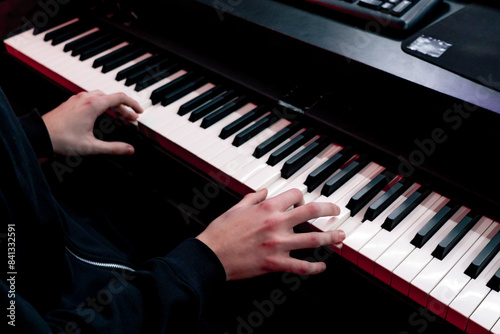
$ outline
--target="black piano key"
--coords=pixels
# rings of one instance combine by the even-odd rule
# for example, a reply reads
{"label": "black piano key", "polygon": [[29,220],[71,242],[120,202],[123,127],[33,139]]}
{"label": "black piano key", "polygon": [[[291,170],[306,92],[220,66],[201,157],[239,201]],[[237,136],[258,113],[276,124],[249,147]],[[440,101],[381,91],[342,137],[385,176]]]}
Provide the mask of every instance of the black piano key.
{"label": "black piano key", "polygon": [[388,185],[391,180],[392,172],[386,170],[382,173],[378,175],[351,198],[346,206],[350,211],[350,216],[354,216],[372,199],[386,186]]}
{"label": "black piano key", "polygon": [[219,135],[220,139],[225,139],[234,134],[264,114],[268,109],[267,107],[263,106],[259,106],[248,112],[222,129]]}
{"label": "black piano key", "polygon": [[280,144],[286,139],[290,137],[301,129],[300,122],[294,121],[271,137],[266,140],[262,143],[258,145],[253,153],[253,157],[259,158],[269,152]]}
{"label": "black piano key", "polygon": [[365,156],[360,156],[355,160],[326,182],[321,191],[321,194],[327,197],[333,193],[339,188],[343,185],[363,168],[367,165],[369,161],[367,160]]}
{"label": "black piano key", "polygon": [[88,34],[73,41],[68,43],[64,45],[63,51],[66,52],[72,51],[77,48],[81,48],[83,45],[87,45],[96,39],[108,33],[102,30],[98,30],[96,31]]}
{"label": "black piano key", "polygon": [[467,268],[464,273],[474,279],[476,279],[484,269],[491,261],[496,255],[500,249],[500,232],[497,232],[496,234],[485,247],[476,257],[472,262]]}
{"label": "black piano key", "polygon": [[238,133],[233,140],[232,145],[238,147],[245,143],[256,135],[276,122],[281,118],[272,113],[267,116],[257,121],[252,125]]}
{"label": "black piano key", "polygon": [[146,88],[151,86],[181,70],[181,67],[177,64],[172,64],[166,67],[155,73],[150,75],[146,75],[138,81],[134,89],[134,90],[139,92]]}
{"label": "black piano key", "polygon": [[206,103],[192,111],[188,119],[192,122],[194,122],[204,117],[215,110],[227,103],[236,97],[236,94],[234,90],[230,90],[218,96]]}
{"label": "black piano key", "polygon": [[443,226],[460,207],[460,205],[454,202],[448,202],[444,207],[440,209],[438,213],[435,214],[417,233],[411,241],[411,244],[419,248],[423,247],[428,240]]}
{"label": "black piano key", "polygon": [[137,83],[141,80],[145,78],[154,77],[158,73],[160,73],[163,69],[173,65],[171,61],[165,58],[157,58],[148,63],[135,71],[126,77],[125,84],[127,86],[131,86]]}
{"label": "black piano key", "polygon": [[190,112],[214,98],[222,94],[226,89],[221,85],[217,85],[204,93],[193,99],[180,106],[177,114],[181,116],[185,115]]}
{"label": "black piano key", "polygon": [[71,55],[76,57],[82,54],[86,50],[88,50],[107,41],[111,40],[117,36],[112,33],[103,31],[99,31],[83,37],[75,42],[79,42],[71,47]]}
{"label": "black piano key", "polygon": [[145,48],[134,44],[130,44],[126,46],[99,58],[94,61],[93,67],[98,68],[96,67],[102,66],[101,72],[106,73],[120,66],[121,66],[134,59],[145,54],[147,52]]}
{"label": "black piano key", "polygon": [[391,231],[412,211],[432,192],[428,186],[421,186],[393,211],[389,215],[385,220],[381,227],[386,230]]}
{"label": "black piano key", "polygon": [[165,95],[162,99],[161,103],[164,107],[174,102],[202,86],[209,81],[204,77],[199,77],[194,80],[189,82],[183,86],[178,88],[175,90]]}
{"label": "black piano key", "polygon": [[123,38],[121,37],[116,37],[112,39],[104,42],[98,45],[95,45],[83,51],[80,56],[80,60],[82,61],[86,60],[119,44],[123,42]]}
{"label": "black piano key", "polygon": [[62,27],[47,33],[44,37],[44,41],[49,41],[55,37],[60,34],[64,34],[65,32],[70,31],[76,27],[81,26],[82,22],[80,20],[69,24],[68,24]]}
{"label": "black piano key", "polygon": [[491,279],[488,281],[487,286],[493,290],[499,292],[500,292],[500,268],[499,268]]}
{"label": "black piano key", "polygon": [[104,64],[109,62],[133,51],[137,48],[137,46],[133,44],[129,44],[119,49],[100,57],[94,60],[93,64],[92,65],[93,68],[97,68],[104,65]]}
{"label": "black piano key", "polygon": [[296,154],[285,162],[281,170],[281,176],[286,179],[293,175],[306,164],[311,160],[331,143],[327,136],[322,136],[315,141]]}
{"label": "black piano key", "polygon": [[347,162],[352,155],[351,154],[352,149],[349,147],[345,147],[339,152],[333,156],[320,166],[308,175],[304,183],[308,188],[308,192],[311,192],[315,189],[331,175],[345,163]]}
{"label": "black piano key", "polygon": [[142,47],[141,47],[129,53],[123,55],[103,64],[102,73],[107,73],[125,64],[127,64],[126,63],[146,54],[146,49]]}
{"label": "black piano key", "polygon": [[287,143],[283,145],[273,152],[269,157],[266,163],[271,166],[275,165],[282,160],[298,149],[309,140],[313,138],[315,130],[310,128],[304,131],[296,136]]}
{"label": "black piano key", "polygon": [[55,46],[68,40],[72,39],[72,38],[84,33],[85,31],[89,30],[89,27],[85,26],[76,29],[65,34],[57,36],[53,38],[51,44]]}
{"label": "black piano key", "polygon": [[51,45],[57,45],[74,37],[79,35],[88,30],[89,30],[89,26],[81,21],[76,22],[72,23],[60,28],[47,33],[44,37],[44,41],[51,41]]}
{"label": "black piano key", "polygon": [[204,118],[201,124],[201,128],[205,129],[216,123],[233,112],[239,109],[248,103],[247,96],[241,96],[236,99],[232,101],[220,108],[215,111]]}
{"label": "black piano key", "polygon": [[120,81],[129,77],[137,73],[142,71],[148,66],[161,61],[164,59],[159,55],[154,55],[152,56],[147,58],[129,67],[118,72],[116,77],[115,79],[116,81]]}
{"label": "black piano key", "polygon": [[381,196],[373,203],[370,206],[365,213],[363,218],[363,222],[367,220],[372,221],[377,217],[392,203],[411,185],[411,182],[403,179],[393,185]]}
{"label": "black piano key", "polygon": [[473,226],[481,219],[481,215],[473,212],[471,212],[461,220],[448,234],[438,245],[434,251],[432,252],[432,256],[440,260],[444,259],[444,258],[454,247]]}
{"label": "black piano key", "polygon": [[167,83],[156,89],[150,94],[150,99],[154,105],[161,101],[167,95],[181,87],[187,83],[190,82],[199,77],[195,72],[189,72]]}

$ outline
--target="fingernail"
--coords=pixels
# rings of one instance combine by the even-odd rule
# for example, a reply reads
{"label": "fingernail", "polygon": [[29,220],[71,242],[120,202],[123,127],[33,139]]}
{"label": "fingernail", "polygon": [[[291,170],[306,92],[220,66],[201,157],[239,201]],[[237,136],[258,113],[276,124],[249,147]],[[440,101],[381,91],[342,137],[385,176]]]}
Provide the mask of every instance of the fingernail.
{"label": "fingernail", "polygon": [[343,241],[346,237],[346,235],[344,231],[340,230],[338,232],[339,239],[340,237]]}

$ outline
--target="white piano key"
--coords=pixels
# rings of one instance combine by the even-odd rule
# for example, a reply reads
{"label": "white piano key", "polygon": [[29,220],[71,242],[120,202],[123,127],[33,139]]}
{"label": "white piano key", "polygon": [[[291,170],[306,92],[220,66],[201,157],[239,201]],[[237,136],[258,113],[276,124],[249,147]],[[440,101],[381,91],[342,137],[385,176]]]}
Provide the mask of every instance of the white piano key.
{"label": "white piano key", "polygon": [[[71,56],[70,53],[58,52],[56,48],[45,42],[48,48],[53,48],[50,52],[56,60],[49,62],[40,61],[44,64],[44,66],[69,80],[83,89],[89,91],[98,89],[101,71],[92,67],[94,60],[98,58],[114,51],[128,44],[124,42],[100,53],[83,61],[79,60],[79,58]],[[34,54],[34,59],[38,61],[38,56]]]}
{"label": "white piano key", "polygon": [[492,328],[499,319],[500,317],[500,293],[496,291],[491,290],[486,297],[476,309],[473,313],[469,319],[466,329],[467,333],[481,333],[488,334]]}
{"label": "white piano key", "polygon": [[341,169],[338,169],[332,173],[329,177],[318,185],[313,191],[305,193],[304,198],[305,203],[313,202],[315,201],[322,196],[321,191],[325,184],[328,180],[336,175],[341,172]]}
{"label": "white piano key", "polygon": [[[160,80],[152,85],[138,92],[134,90],[135,85],[130,86],[130,91],[128,92],[129,96],[137,100],[143,109],[146,109],[154,106],[150,98],[153,91],[174,80],[186,74],[188,72],[182,69],[169,76]],[[206,84],[210,86],[210,83]],[[199,88],[203,88],[203,86]],[[127,86],[122,86],[125,87]]]}
{"label": "white piano key", "polygon": [[403,235],[399,238],[375,261],[374,276],[386,283],[390,285],[392,276],[392,273],[395,269],[415,248],[410,242],[418,231],[436,214],[449,202],[448,198],[442,196],[417,220],[418,221],[405,231]]}
{"label": "white piano key", "polygon": [[475,225],[459,242],[450,253],[449,252],[443,260],[433,258],[426,266],[411,282],[409,297],[426,307],[429,294],[452,268],[467,252],[476,241],[486,230],[491,225],[492,220],[485,217],[482,217]]}
{"label": "white piano key", "polygon": [[189,136],[183,139],[183,147],[194,153],[203,145],[212,146],[224,140],[219,137],[220,133],[224,127],[235,121],[257,107],[254,103],[248,103],[242,107],[225,117],[221,120],[209,127],[205,129],[201,129],[203,134],[202,136]]}
{"label": "white piano key", "polygon": [[495,334],[499,334],[500,332],[500,318],[492,328],[490,332],[490,333]]}
{"label": "white piano key", "polygon": [[[202,158],[202,159],[207,161],[213,158],[227,150],[232,150],[237,149],[232,143],[235,137],[239,132],[238,131],[215,145],[212,143],[203,143],[198,147],[194,149],[196,154]],[[266,116],[270,115],[270,112],[266,112],[258,118],[245,126],[241,131],[253,125],[260,120]],[[268,135],[272,132],[269,128],[263,131],[258,135]],[[249,145],[248,141],[242,146]],[[247,146],[245,149],[249,149]]]}
{"label": "white piano key", "polygon": [[364,168],[328,197],[322,195],[314,201],[321,202],[332,202],[339,206],[341,211],[338,216],[321,217],[311,222],[312,225],[323,231],[334,230],[338,228],[350,215],[350,210],[346,208],[346,206],[350,199],[355,194],[367,184],[376,176],[381,173],[385,168],[373,162],[371,162]]}
{"label": "white piano key", "polygon": [[[64,54],[66,60],[67,57],[71,57],[71,52],[65,52],[64,48],[67,44],[86,36],[95,32],[99,31],[99,28],[91,28],[83,33],[53,47],[51,44],[40,39],[41,44],[46,46],[43,51],[40,48],[40,53],[37,53],[37,59],[45,64],[54,64],[58,63],[61,68],[66,68],[66,62],[61,62],[61,58]],[[55,54],[59,55],[59,57],[54,57]],[[76,58],[75,56],[71,58]]]}
{"label": "white piano key", "polygon": [[[52,46],[49,42],[44,41],[41,33],[37,41],[37,43],[33,42],[31,48],[39,47],[37,50],[31,50],[32,58],[52,71],[70,81],[84,90],[89,91],[99,89],[106,93],[124,92],[133,98],[139,101],[143,108],[149,107],[144,100],[144,95],[134,91],[132,87],[127,87],[121,83],[116,83],[115,76],[118,71],[132,65],[136,62],[146,58],[151,55],[149,54],[138,57],[135,61],[132,61],[112,71],[105,74],[101,72],[100,68],[93,68],[93,61],[98,58],[128,45],[128,43],[124,42],[84,61],[80,61],[78,57],[73,57],[70,52],[63,52],[63,49],[66,44],[81,37],[97,30],[97,27],[56,46]],[[149,99],[149,92],[147,97]]]}
{"label": "white piano key", "polygon": [[[201,118],[195,122],[189,121],[188,117],[181,117],[183,124],[168,132],[168,139],[180,145],[185,149],[189,149],[190,147],[188,143],[198,142],[200,140],[204,140],[211,141],[215,145],[219,144],[223,140],[218,137],[221,127],[230,121],[235,119],[234,116],[229,118],[229,119],[220,121],[222,124],[216,127],[210,131],[210,127],[206,129],[201,128],[201,124],[204,118]],[[255,104],[249,103],[238,110],[237,117],[246,113],[255,108]],[[212,134],[212,138],[206,138],[206,134]]]}
{"label": "white piano key", "polygon": [[238,134],[240,132],[252,126],[263,118],[269,116],[270,113],[266,113],[256,120],[252,122],[238,132],[227,138],[220,143],[214,146],[207,147],[203,150],[197,152],[198,156],[210,163],[221,154],[242,154],[251,155],[257,145],[266,140],[285,127],[291,122],[285,119],[281,119],[252,138],[240,146],[236,147],[232,145],[233,140]]}
{"label": "white piano key", "polygon": [[428,298],[427,308],[436,314],[444,318],[445,318],[448,306],[469,281],[472,278],[464,273],[469,265],[500,229],[500,224],[491,224],[488,228],[477,240],[467,252],[453,267],[431,292]]}
{"label": "white piano key", "polygon": [[[57,73],[65,77],[65,74],[63,70],[67,70],[72,67],[74,60],[71,56],[63,51],[65,43],[62,43],[55,46],[52,45],[48,42],[43,40],[45,34],[40,34],[33,40],[32,40],[26,51],[30,53],[32,58],[45,67],[57,70]],[[81,36],[77,36],[68,41],[69,42],[76,39]],[[81,35],[89,34],[86,32]]]}
{"label": "white piano key", "polygon": [[[276,181],[281,177],[281,170],[286,160],[293,156],[302,150],[306,147],[311,143],[319,138],[319,136],[315,136],[290,154],[275,165],[273,166],[267,166],[265,167],[257,173],[245,180],[245,183],[253,189],[257,190],[261,189],[266,188]],[[290,139],[284,142],[284,144],[294,138],[292,136]]]}
{"label": "white piano key", "polygon": [[466,329],[467,322],[470,317],[476,308],[480,305],[483,300],[491,290],[487,285],[488,280],[493,276],[500,266],[500,254],[499,252],[481,274],[475,279],[471,279],[453,300],[450,304],[446,316],[446,320],[462,330]]}
{"label": "white piano key", "polygon": [[268,187],[268,197],[273,197],[290,189],[296,188],[300,190],[304,195],[307,191],[307,187],[304,182],[309,174],[335,154],[339,152],[342,148],[341,146],[334,144],[330,144],[321,152],[310,161],[290,178],[288,179],[281,178],[274,183]]}
{"label": "white piano key", "polygon": [[[29,45],[25,45],[25,52],[29,54],[31,58],[53,72],[64,78],[82,89],[87,91],[99,89],[103,90],[107,86],[114,83],[114,78],[108,80],[109,75],[102,74],[99,69],[92,68],[93,61],[99,57],[115,50],[127,44],[126,42],[105,51],[83,62],[76,57],[71,56],[71,52],[62,52],[65,44],[96,30],[96,27],[78,36],[71,39],[64,43],[54,46],[50,43],[43,40],[45,34],[41,34],[34,36]],[[116,86],[115,91],[124,91],[129,94],[133,93],[131,88]]]}
{"label": "white piano key", "polygon": [[409,292],[410,283],[427,264],[433,259],[432,252],[443,238],[457,225],[459,221],[469,213],[471,210],[465,207],[461,207],[435,234],[422,248],[416,248],[395,269],[391,281],[391,286],[402,293],[407,295]]}
{"label": "white piano key", "polygon": [[343,243],[342,252],[342,256],[354,263],[357,264],[359,250],[380,231],[381,227],[384,222],[386,217],[420,187],[420,184],[415,183],[411,186],[379,215],[375,220],[362,222],[363,223],[349,235],[349,233]]}
{"label": "white piano key", "polygon": [[[351,235],[358,227],[362,225],[363,219],[367,209],[372,204],[376,201],[376,199],[385,192],[381,191],[373,198],[368,202],[366,206],[361,209],[357,214],[351,217],[348,217],[346,221],[337,228],[338,229],[344,231],[347,235]],[[342,248],[335,247],[331,247],[332,250],[341,256]]]}
{"label": "white piano key", "polygon": [[[289,142],[289,140],[295,137],[298,133],[286,139],[278,145],[272,150],[260,157],[255,159],[248,164],[234,171],[233,176],[240,181],[244,182],[257,173],[268,166],[266,162],[271,154],[277,149]],[[287,121],[287,126],[291,122]],[[261,141],[264,142],[267,138]],[[271,135],[273,135],[277,132],[275,132]],[[282,129],[280,126],[280,130]],[[271,136],[267,137],[270,138]]]}
{"label": "white piano key", "polygon": [[[30,45],[35,41],[41,39],[42,41],[45,35],[50,32],[56,30],[65,26],[79,21],[80,19],[76,18],[69,21],[65,22],[50,29],[42,33],[35,35],[33,33],[34,29],[30,29],[21,33],[10,38],[5,40],[5,43],[10,45],[23,53],[26,49],[30,50]],[[50,42],[43,42],[50,45]]]}
{"label": "white piano key", "polygon": [[[256,158],[244,166],[242,166],[234,171],[233,176],[240,181],[244,182],[248,179],[262,170],[268,166],[266,162],[271,154],[272,154],[273,150],[259,158]],[[276,147],[279,147],[287,143],[289,141],[288,139]]]}
{"label": "white piano key", "polygon": [[[105,88],[113,84],[119,84],[121,92],[124,88],[129,95],[131,92],[131,88],[126,87],[122,84],[116,82],[114,77],[119,69],[132,65],[135,62],[131,62],[109,73],[103,74],[100,68],[92,68],[93,62],[89,60],[82,62],[76,57],[71,56],[70,52],[62,53],[56,57],[52,57],[57,60],[54,65],[53,70],[87,91],[99,89],[105,92]],[[112,52],[113,48],[112,48],[97,56],[103,55],[106,53]],[[92,60],[99,58],[93,56]],[[122,46],[128,44],[122,42]],[[65,64],[65,66],[61,66],[60,64]]]}
{"label": "white piano key", "polygon": [[369,207],[381,196],[386,192],[382,190],[373,198],[355,215],[351,217],[348,217],[347,220],[342,223],[338,228],[342,230],[347,234],[345,235],[350,235],[363,224],[364,218],[364,216]]}
{"label": "white piano key", "polygon": [[[222,166],[226,166],[226,172],[236,177],[241,181],[247,183],[250,178],[268,168],[269,166],[266,162],[269,156],[274,150],[258,159],[253,157],[252,155],[258,145],[269,138],[277,132],[272,131],[264,138],[259,138],[257,143],[257,139],[252,139],[250,144],[245,143],[239,147],[236,147],[231,144],[237,133],[227,139],[227,149],[215,155],[209,159],[215,165]],[[289,142],[292,139],[304,130],[284,140],[275,150]],[[290,123],[287,120],[287,125]]]}
{"label": "white piano key", "polygon": [[153,139],[167,139],[168,141],[170,131],[183,125],[190,121],[186,117],[180,116],[177,113],[180,106],[202,94],[206,91],[213,87],[213,84],[207,84],[166,106],[158,104],[150,108],[138,117],[139,129],[144,133]]}
{"label": "white piano key", "polygon": [[[133,86],[128,87],[124,85],[124,81],[116,81],[116,75],[122,70],[132,66],[147,58],[151,57],[153,55],[151,53],[147,53],[143,55],[118,67],[117,68],[106,73],[99,72],[98,83],[97,87],[104,92],[123,92],[138,102],[144,110],[145,110],[152,106],[151,102],[150,97],[151,92],[158,87],[160,83],[151,86],[139,92],[135,91]],[[168,80],[172,79],[166,78]]]}
{"label": "white piano key", "polygon": [[[31,31],[27,31],[11,39],[5,41],[6,45],[12,44],[17,46],[17,50],[27,55],[32,59],[45,67],[50,68],[54,66],[62,67],[66,66],[66,61],[62,61],[67,57],[62,51],[62,49],[58,51],[61,47],[60,45],[56,46],[52,46],[49,42],[43,40],[45,35],[46,34],[33,35]],[[28,43],[15,43],[19,39],[30,42]]]}
{"label": "white piano key", "polygon": [[425,212],[430,210],[441,197],[438,193],[433,192],[425,199],[411,212],[391,231],[382,228],[375,236],[360,249],[358,256],[358,266],[372,274],[374,273],[375,261],[414,224],[420,221],[419,219]]}
{"label": "white piano key", "polygon": [[[238,132],[222,140],[217,133],[217,139],[213,141],[201,141],[197,142],[197,144],[192,146],[192,152],[206,160],[210,157],[216,156],[218,154],[229,148],[233,147],[232,142],[237,134]],[[246,125],[242,130],[243,130],[252,125],[256,122],[269,114],[269,112],[262,115],[252,122]],[[268,128],[258,135],[263,136],[268,135],[274,131]],[[245,106],[244,113],[240,113],[241,117],[244,115],[251,110],[245,110],[249,107]],[[289,122],[285,120],[281,120],[284,121],[277,125],[278,127],[283,124],[283,122]],[[220,150],[216,151],[219,146]],[[228,125],[232,122],[228,122],[227,125]]]}

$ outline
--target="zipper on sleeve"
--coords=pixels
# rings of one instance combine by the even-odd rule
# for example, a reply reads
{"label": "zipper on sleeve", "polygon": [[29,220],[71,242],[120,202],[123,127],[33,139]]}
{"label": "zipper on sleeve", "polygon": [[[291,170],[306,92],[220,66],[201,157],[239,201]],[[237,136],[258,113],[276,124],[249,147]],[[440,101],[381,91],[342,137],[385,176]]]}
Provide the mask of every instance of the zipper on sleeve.
{"label": "zipper on sleeve", "polygon": [[127,270],[128,271],[135,272],[135,270],[127,266],[119,264],[113,263],[100,262],[89,260],[77,255],[73,252],[67,247],[66,246],[66,250],[74,257],[80,261],[97,267],[113,269]]}

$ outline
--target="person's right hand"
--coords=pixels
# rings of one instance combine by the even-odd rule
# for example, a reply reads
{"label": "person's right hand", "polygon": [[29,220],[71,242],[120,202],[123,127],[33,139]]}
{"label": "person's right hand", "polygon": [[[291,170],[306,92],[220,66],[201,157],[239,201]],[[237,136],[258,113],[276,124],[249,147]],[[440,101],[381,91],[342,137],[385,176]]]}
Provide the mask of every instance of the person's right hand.
{"label": "person's right hand", "polygon": [[227,281],[248,278],[275,271],[286,271],[306,275],[316,274],[326,270],[326,265],[322,262],[310,262],[290,257],[290,251],[298,249],[313,248],[331,245],[339,245],[345,238],[345,233],[341,231],[294,233],[293,228],[297,225],[314,218],[325,216],[334,216],[340,214],[340,209],[333,203],[324,203],[316,202],[303,204],[303,194],[297,189],[292,189],[272,198],[266,199],[267,189],[248,194],[237,204],[211,223],[197,238],[211,248],[218,257],[225,269]]}

